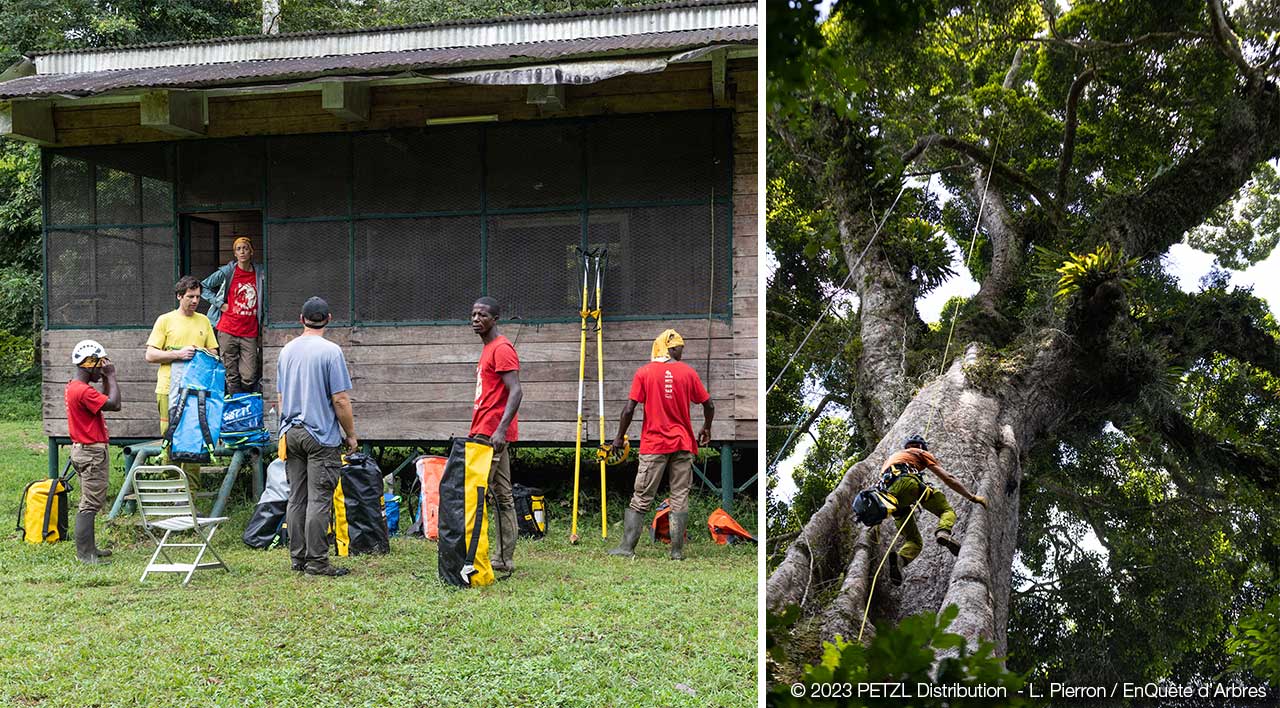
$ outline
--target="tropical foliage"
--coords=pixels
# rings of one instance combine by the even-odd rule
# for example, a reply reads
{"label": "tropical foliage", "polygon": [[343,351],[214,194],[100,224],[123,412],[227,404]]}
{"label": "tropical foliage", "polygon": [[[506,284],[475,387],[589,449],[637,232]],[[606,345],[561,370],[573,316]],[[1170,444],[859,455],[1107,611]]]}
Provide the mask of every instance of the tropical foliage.
{"label": "tropical foliage", "polygon": [[[820,23],[814,2],[771,2],[769,81],[767,364],[770,462],[787,458],[784,439],[813,441],[794,476],[801,494],[780,499],[776,463],[770,489],[771,596],[805,598],[804,617],[791,628],[842,626],[841,610],[866,598],[862,535],[848,524],[847,495],[880,460],[865,458],[894,444],[888,433],[932,429],[945,465],[972,448],[991,453],[961,475],[974,486],[989,479],[1010,506],[972,515],[992,530],[982,541],[1007,545],[1009,555],[983,569],[997,598],[1008,594],[1007,619],[962,605],[954,626],[967,636],[1004,636],[1010,669],[1079,685],[1106,680],[1202,682],[1229,675],[1266,681],[1267,600],[1280,590],[1280,455],[1280,331],[1267,305],[1216,268],[1191,292],[1182,289],[1165,256],[1181,242],[1212,252],[1221,268],[1244,268],[1270,257],[1277,245],[1280,90],[1276,78],[1280,17],[1271,3],[1180,0],[1173,3],[1003,0],[895,3],[843,0]],[[921,609],[942,611],[941,595],[962,590],[955,580],[915,584],[874,593],[871,616],[901,620]],[[964,396],[989,402],[1001,427],[975,427],[960,406],[936,405],[927,398],[950,383],[938,373],[966,350]],[[973,276],[979,291],[948,303],[939,322],[924,322],[916,304],[955,270]]]}

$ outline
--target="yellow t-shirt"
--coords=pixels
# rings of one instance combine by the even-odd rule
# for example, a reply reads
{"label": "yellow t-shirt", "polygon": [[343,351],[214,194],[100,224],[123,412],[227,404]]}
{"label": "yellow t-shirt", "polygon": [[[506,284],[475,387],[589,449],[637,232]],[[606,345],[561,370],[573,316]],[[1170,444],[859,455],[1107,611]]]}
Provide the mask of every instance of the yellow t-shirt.
{"label": "yellow t-shirt", "polygon": [[[176,309],[158,317],[147,340],[146,345],[165,351],[176,351],[188,346],[217,350],[218,342],[208,319],[204,314],[196,313],[189,317],[183,315],[180,310]],[[171,364],[166,362],[159,366],[156,394],[168,394],[170,385]]]}

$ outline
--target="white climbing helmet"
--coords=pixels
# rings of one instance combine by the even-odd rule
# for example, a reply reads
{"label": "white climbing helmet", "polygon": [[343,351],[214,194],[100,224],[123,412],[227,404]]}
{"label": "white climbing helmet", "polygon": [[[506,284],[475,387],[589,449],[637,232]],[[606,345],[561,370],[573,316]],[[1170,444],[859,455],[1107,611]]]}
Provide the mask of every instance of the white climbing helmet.
{"label": "white climbing helmet", "polygon": [[97,365],[98,361],[106,357],[106,352],[104,347],[96,341],[87,339],[81,341],[75,345],[72,351],[71,360],[73,365],[91,368]]}

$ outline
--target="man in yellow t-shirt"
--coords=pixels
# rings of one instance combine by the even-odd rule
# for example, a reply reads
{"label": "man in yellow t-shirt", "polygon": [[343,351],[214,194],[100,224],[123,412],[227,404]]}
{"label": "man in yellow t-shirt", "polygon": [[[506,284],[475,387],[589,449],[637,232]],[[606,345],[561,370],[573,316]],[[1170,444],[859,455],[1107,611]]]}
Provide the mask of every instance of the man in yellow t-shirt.
{"label": "man in yellow t-shirt", "polygon": [[148,338],[145,358],[148,363],[160,364],[156,390],[161,436],[167,431],[169,410],[169,397],[172,362],[192,360],[197,348],[207,349],[216,355],[218,344],[210,322],[206,316],[195,312],[201,298],[201,282],[189,275],[179,279],[175,285],[175,294],[179,307],[158,317]]}

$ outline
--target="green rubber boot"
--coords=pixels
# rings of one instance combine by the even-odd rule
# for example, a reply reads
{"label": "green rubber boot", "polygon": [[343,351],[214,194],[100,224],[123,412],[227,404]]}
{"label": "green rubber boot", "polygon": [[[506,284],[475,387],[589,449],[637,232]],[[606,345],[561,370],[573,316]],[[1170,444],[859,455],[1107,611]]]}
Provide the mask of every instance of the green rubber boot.
{"label": "green rubber boot", "polygon": [[97,513],[89,510],[77,513],[74,533],[76,546],[76,559],[85,564],[98,564],[104,562],[100,557],[95,544],[95,535],[94,520]]}
{"label": "green rubber boot", "polygon": [[627,507],[624,516],[624,535],[618,546],[608,551],[608,555],[624,557],[634,557],[634,550],[642,531],[644,524],[644,515]]}
{"label": "green rubber boot", "polygon": [[684,512],[674,512],[670,514],[670,527],[671,543],[670,558],[673,560],[684,560],[683,548],[685,543],[688,520],[688,511]]}

